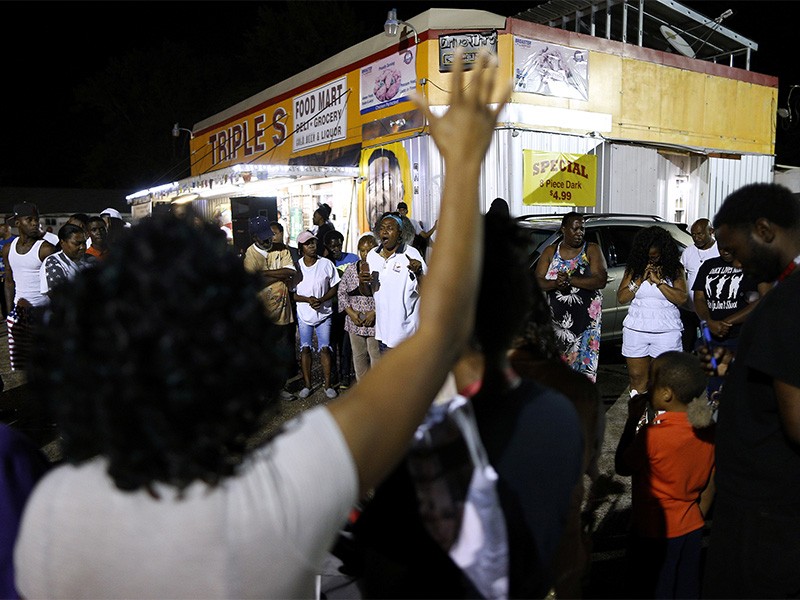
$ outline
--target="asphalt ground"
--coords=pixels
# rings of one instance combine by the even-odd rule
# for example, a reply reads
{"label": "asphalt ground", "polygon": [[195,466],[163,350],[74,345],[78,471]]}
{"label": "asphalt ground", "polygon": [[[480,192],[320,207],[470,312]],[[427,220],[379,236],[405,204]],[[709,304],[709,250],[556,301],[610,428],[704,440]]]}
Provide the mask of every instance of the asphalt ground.
{"label": "asphalt ground", "polygon": [[[619,345],[607,344],[601,349],[600,364],[597,382],[605,409],[606,425],[603,447],[599,460],[600,476],[593,486],[584,508],[591,524],[592,562],[586,581],[584,598],[620,598],[625,567],[624,556],[625,540],[630,509],[630,478],[617,476],[614,472],[614,451],[626,419],[628,390],[628,379],[624,359],[619,355]],[[5,327],[0,327],[0,372],[5,388],[0,397],[0,420],[31,437],[53,462],[60,459],[56,427],[32,402],[28,393],[25,374],[10,371]],[[290,392],[280,399],[281,409],[278,417],[267,422],[251,443],[257,444],[272,433],[282,423],[309,408],[329,401],[324,393],[318,359],[315,355],[312,370],[312,394],[304,399],[297,398],[296,392],[304,386],[299,373],[287,383],[286,389]],[[339,571],[340,562],[331,555],[319,580],[321,598],[360,598],[357,586],[350,578]]]}

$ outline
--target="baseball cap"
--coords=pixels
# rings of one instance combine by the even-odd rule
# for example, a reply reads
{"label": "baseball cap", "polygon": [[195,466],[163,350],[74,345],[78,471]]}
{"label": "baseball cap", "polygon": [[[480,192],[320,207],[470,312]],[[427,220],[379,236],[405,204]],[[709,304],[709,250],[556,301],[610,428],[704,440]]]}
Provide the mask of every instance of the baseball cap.
{"label": "baseball cap", "polygon": [[307,230],[302,232],[298,235],[297,240],[298,244],[304,244],[308,242],[312,239],[317,239],[315,235],[310,231]]}
{"label": "baseball cap", "polygon": [[34,216],[39,214],[37,206],[35,204],[27,202],[21,202],[23,203],[18,203],[13,206],[13,215],[15,218],[29,216]]}
{"label": "baseball cap", "polygon": [[122,219],[121,214],[119,211],[113,208],[110,207],[105,209],[100,213],[101,216],[106,215],[107,215],[114,218],[121,219]]}
{"label": "baseball cap", "polygon": [[261,215],[250,218],[249,225],[250,234],[262,241],[271,240],[274,235],[270,225],[269,219],[264,216]]}

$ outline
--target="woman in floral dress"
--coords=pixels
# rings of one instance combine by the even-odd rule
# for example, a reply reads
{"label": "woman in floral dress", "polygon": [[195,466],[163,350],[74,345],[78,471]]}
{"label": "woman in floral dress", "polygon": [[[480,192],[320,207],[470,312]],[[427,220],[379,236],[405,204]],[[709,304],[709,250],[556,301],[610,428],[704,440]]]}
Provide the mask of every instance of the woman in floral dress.
{"label": "woman in floral dress", "polygon": [[563,217],[561,227],[563,239],[559,244],[548,246],[543,252],[536,266],[537,281],[546,294],[551,310],[557,345],[565,362],[573,369],[584,374],[592,380],[596,380],[599,355],[602,308],[602,289],[607,285],[607,272],[606,261],[597,243],[585,242],[585,229],[583,216],[576,212],[570,212]]}
{"label": "woman in floral dress", "polygon": [[356,262],[349,263],[342,274],[342,279],[338,289],[338,304],[340,312],[346,312],[345,329],[349,336],[352,350],[354,368],[357,382],[366,372],[380,357],[379,343],[375,338],[375,301],[368,283],[372,279],[366,260],[367,253],[378,245],[373,233],[367,233],[360,237],[357,248],[360,259]]}

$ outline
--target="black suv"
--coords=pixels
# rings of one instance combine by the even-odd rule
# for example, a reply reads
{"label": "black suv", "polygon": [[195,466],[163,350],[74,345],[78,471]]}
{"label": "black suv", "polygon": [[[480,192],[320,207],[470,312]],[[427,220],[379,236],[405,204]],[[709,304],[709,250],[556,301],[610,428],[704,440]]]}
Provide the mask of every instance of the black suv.
{"label": "black suv", "polygon": [[[608,271],[608,284],[603,290],[603,309],[601,341],[620,341],[622,336],[622,323],[627,313],[628,305],[618,305],[616,298],[617,289],[623,277],[625,267],[635,234],[642,229],[653,225],[657,225],[667,230],[677,242],[680,252],[693,243],[686,224],[669,222],[657,216],[649,215],[604,213],[584,213],[585,230],[585,241],[598,243],[606,259]],[[530,266],[533,271],[543,250],[548,246],[559,242],[562,238],[560,227],[563,215],[519,216],[516,221],[530,233],[531,247]]]}

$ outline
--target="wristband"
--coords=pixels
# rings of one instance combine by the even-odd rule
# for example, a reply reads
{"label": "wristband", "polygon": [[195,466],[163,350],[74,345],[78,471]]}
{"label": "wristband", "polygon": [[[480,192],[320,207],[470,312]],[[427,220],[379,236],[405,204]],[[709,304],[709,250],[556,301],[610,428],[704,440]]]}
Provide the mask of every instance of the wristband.
{"label": "wristband", "polygon": [[628,285],[628,289],[633,293],[637,293],[635,292],[641,287],[632,280],[631,280]]}

